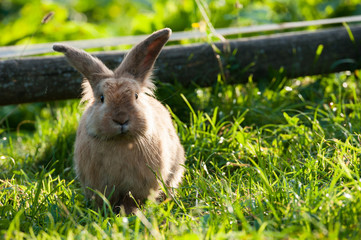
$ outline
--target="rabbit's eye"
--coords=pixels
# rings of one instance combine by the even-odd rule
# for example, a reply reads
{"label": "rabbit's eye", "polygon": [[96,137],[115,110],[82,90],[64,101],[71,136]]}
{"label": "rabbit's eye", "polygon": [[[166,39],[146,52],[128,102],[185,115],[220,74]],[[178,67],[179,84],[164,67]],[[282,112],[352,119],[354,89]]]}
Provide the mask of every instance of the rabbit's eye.
{"label": "rabbit's eye", "polygon": [[138,99],[138,93],[135,93],[135,98]]}
{"label": "rabbit's eye", "polygon": [[104,100],[104,95],[101,95],[100,98],[100,100],[103,104]]}

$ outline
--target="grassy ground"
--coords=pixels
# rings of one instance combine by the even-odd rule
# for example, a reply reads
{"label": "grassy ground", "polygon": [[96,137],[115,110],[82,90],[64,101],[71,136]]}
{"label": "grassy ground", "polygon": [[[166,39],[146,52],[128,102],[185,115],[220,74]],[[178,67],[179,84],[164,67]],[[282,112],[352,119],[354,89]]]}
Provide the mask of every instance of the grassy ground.
{"label": "grassy ground", "polygon": [[[158,205],[149,201],[136,216],[114,215],[105,205],[103,209],[89,209],[72,168],[72,149],[77,125],[81,112],[77,100],[47,104],[35,104],[1,108],[1,118],[11,111],[9,118],[4,119],[0,137],[0,238],[9,239],[73,239],[229,239],[359,239],[361,235],[361,158],[361,105],[359,72],[272,82],[264,88],[250,81],[246,85],[231,86],[221,82],[211,88],[190,90],[179,89],[175,86],[161,86],[158,93],[159,98],[169,104],[174,113],[174,121],[187,154],[186,171],[183,182],[175,196]],[[11,120],[16,115],[34,120],[29,121]]]}

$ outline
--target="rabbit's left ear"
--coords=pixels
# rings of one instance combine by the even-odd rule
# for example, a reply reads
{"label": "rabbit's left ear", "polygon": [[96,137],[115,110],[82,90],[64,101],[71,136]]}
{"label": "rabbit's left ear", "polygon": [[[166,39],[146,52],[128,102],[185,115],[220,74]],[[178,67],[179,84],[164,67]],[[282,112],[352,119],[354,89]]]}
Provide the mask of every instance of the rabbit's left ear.
{"label": "rabbit's left ear", "polygon": [[171,29],[167,28],[155,32],[143,41],[137,45],[129,52],[124,60],[120,65],[114,72],[116,77],[120,77],[122,75],[126,73],[130,74],[137,80],[143,83],[151,73],[152,69],[157,58],[161,50],[165,44],[168,40],[171,34]]}
{"label": "rabbit's left ear", "polygon": [[67,59],[71,64],[75,68],[86,78],[87,78],[89,82],[93,89],[99,82],[102,79],[113,76],[113,72],[106,67],[100,60],[92,56],[88,53],[80,49],[75,48],[64,44],[53,44],[53,50],[64,53]]}

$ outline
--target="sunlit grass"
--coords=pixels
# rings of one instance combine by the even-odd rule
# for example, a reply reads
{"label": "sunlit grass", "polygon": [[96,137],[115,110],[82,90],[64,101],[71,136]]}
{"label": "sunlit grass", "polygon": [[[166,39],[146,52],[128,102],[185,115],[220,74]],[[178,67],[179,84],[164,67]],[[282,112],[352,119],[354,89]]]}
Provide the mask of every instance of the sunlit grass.
{"label": "sunlit grass", "polygon": [[167,89],[159,89],[159,96],[165,103],[169,103],[176,126],[187,155],[186,172],[182,184],[174,196],[159,204],[149,202],[142,209],[141,213],[135,216],[116,215],[107,209],[92,209],[85,199],[72,167],[72,151],[77,124],[81,113],[77,100],[39,107],[33,125],[35,130],[10,127],[11,123],[4,124],[0,146],[0,237],[7,239],[37,238],[42,239],[67,238],[92,239],[160,239],[262,239],[266,238],[317,239],[360,238],[361,196],[360,156],[361,152],[360,132],[361,128],[360,81],[353,73],[343,73],[322,77],[302,78],[269,85],[263,88],[251,81],[244,85],[228,85],[220,82],[212,88],[185,90],[173,95],[166,96]]}

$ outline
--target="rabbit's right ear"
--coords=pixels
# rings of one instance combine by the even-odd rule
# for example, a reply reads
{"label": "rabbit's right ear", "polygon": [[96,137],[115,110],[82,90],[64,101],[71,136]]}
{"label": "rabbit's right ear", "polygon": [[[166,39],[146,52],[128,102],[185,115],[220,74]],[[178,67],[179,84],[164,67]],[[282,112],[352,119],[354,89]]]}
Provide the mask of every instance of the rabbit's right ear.
{"label": "rabbit's right ear", "polygon": [[120,65],[114,72],[116,77],[118,77],[125,73],[132,75],[136,80],[146,85],[147,77],[151,74],[154,63],[163,47],[168,40],[172,32],[170,28],[166,28],[155,32],[143,41],[136,45],[126,56],[124,60]]}
{"label": "rabbit's right ear", "polygon": [[89,80],[90,85],[94,88],[100,80],[108,77],[112,77],[114,75],[112,71],[107,68],[100,60],[92,56],[88,53],[80,49],[75,48],[64,44],[53,44],[53,50],[64,53],[67,59],[73,67],[77,69],[83,76]]}

